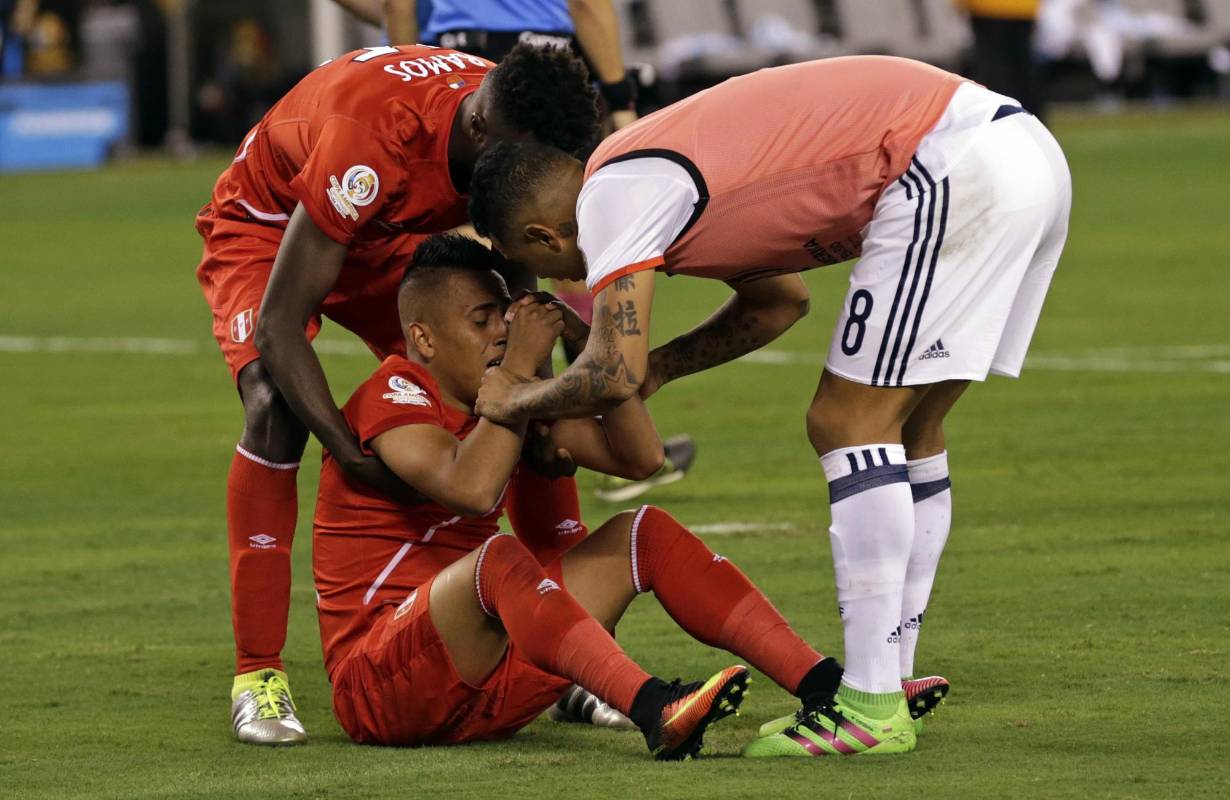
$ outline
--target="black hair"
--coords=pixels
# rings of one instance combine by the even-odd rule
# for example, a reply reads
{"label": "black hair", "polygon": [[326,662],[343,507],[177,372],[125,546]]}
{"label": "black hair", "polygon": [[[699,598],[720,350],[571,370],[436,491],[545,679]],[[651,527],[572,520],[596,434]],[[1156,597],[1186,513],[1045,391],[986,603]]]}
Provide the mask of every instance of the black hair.
{"label": "black hair", "polygon": [[468,210],[471,222],[479,234],[503,242],[511,241],[514,233],[511,229],[515,211],[547,187],[549,177],[569,157],[558,149],[533,142],[500,141],[489,148],[476,162],[471,178]]}
{"label": "black hair", "polygon": [[485,280],[493,271],[499,278],[501,294],[508,295],[504,274],[507,266],[501,255],[472,238],[454,233],[445,233],[427,238],[415,250],[410,264],[406,269],[399,285],[399,307],[404,310],[413,309],[411,317],[403,322],[413,321],[414,317],[434,305],[431,295],[449,276],[458,273],[468,273]]}
{"label": "black hair", "polygon": [[505,262],[499,254],[473,238],[452,232],[430,236],[417,246],[401,281],[412,280],[415,274],[434,269],[449,269],[467,271],[495,271],[501,274],[505,268]]}
{"label": "black hair", "polygon": [[521,42],[486,77],[495,107],[508,125],[530,134],[538,141],[574,154],[589,146],[597,137],[599,126],[597,95],[584,62],[569,49],[558,47],[540,47]]}

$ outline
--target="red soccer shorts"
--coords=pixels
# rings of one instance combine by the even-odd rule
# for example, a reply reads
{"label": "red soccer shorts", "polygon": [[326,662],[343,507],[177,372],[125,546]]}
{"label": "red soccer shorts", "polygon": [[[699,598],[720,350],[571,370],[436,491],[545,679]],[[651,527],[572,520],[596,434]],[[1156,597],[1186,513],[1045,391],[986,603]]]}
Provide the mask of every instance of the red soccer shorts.
{"label": "red soccer shorts", "polygon": [[[246,365],[260,357],[254,342],[256,320],[281,239],[281,230],[254,225],[236,225],[243,233],[227,231],[211,217],[200,216],[196,224],[205,241],[203,258],[197,270],[197,276],[213,315],[213,332],[234,379]],[[310,340],[320,331],[322,314],[359,336],[380,360],[392,354],[405,355],[405,344],[398,317],[396,297],[405,262],[396,261],[375,267],[347,262],[340,273],[338,282],[309,322],[306,332]]]}
{"label": "red soccer shorts", "polygon": [[[462,681],[428,614],[432,579],[420,586],[408,602],[387,610],[333,672],[334,712],[346,733],[358,743],[410,746],[439,745],[506,738],[535,719],[560,698],[572,682],[543,671],[525,659],[511,642],[498,666],[482,685],[474,686]],[[562,566],[558,560],[546,568],[548,574],[562,583]]]}

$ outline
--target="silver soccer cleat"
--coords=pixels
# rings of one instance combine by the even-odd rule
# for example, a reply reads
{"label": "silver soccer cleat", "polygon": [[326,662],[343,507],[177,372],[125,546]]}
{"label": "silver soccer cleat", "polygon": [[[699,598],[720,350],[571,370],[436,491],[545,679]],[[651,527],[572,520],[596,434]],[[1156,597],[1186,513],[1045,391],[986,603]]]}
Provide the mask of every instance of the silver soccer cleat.
{"label": "silver soccer cleat", "polygon": [[295,714],[295,707],[288,685],[282,676],[271,670],[262,675],[263,680],[242,692],[232,702],[232,723],[237,740],[245,743],[278,746],[304,744],[307,740],[305,729]]}
{"label": "silver soccer cleat", "polygon": [[587,723],[595,726],[621,730],[637,730],[636,725],[625,715],[603,702],[597,696],[574,684],[547,713],[548,718],[556,722]]}

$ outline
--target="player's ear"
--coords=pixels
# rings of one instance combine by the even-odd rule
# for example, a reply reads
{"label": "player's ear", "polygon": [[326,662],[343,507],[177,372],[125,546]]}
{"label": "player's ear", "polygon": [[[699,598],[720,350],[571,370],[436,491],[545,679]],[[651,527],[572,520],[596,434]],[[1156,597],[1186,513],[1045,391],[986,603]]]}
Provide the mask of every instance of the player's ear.
{"label": "player's ear", "polygon": [[469,135],[474,144],[480,151],[484,149],[489,142],[488,125],[485,115],[476,110],[472,111],[467,121],[467,127]]}
{"label": "player's ear", "polygon": [[557,232],[547,226],[535,223],[525,225],[524,231],[525,240],[529,243],[544,247],[554,253],[561,253],[562,246]]}
{"label": "player's ear", "polygon": [[407,326],[407,339],[411,348],[426,360],[431,360],[434,356],[434,343],[430,329],[424,324],[417,321]]}

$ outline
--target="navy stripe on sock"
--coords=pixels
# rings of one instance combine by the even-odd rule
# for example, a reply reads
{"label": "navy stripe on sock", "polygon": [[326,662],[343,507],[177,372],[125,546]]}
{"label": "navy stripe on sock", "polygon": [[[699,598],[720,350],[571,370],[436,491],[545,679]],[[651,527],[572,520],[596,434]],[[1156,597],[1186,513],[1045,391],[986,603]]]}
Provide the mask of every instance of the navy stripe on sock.
{"label": "navy stripe on sock", "polygon": [[904,464],[889,464],[847,475],[829,482],[830,504],[835,503],[865,491],[893,483],[908,482],[908,470]]}
{"label": "navy stripe on sock", "polygon": [[908,177],[913,181],[918,182],[919,192],[914,218],[913,236],[907,249],[898,284],[883,331],[871,381],[872,386],[879,385],[879,377],[892,329],[897,316],[898,308],[910,271],[915,249],[918,244],[921,230],[921,217],[925,199],[921,192],[921,182],[907,171],[906,175],[899,179],[907,187],[907,197],[910,197],[909,184],[904,177]]}
{"label": "navy stripe on sock", "polygon": [[910,362],[910,354],[915,343],[925,306],[928,300],[940,252],[943,246],[949,209],[949,180],[946,176],[941,183],[943,191],[942,204],[936,243],[932,253],[923,290],[915,316],[911,333],[900,366],[897,382],[898,387],[902,385],[907,366]]}
{"label": "navy stripe on sock", "polygon": [[936,495],[951,488],[951,482],[949,476],[938,480],[921,483],[911,483],[911,490],[913,497],[913,502],[917,503]]}

